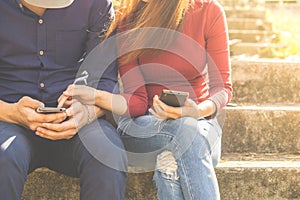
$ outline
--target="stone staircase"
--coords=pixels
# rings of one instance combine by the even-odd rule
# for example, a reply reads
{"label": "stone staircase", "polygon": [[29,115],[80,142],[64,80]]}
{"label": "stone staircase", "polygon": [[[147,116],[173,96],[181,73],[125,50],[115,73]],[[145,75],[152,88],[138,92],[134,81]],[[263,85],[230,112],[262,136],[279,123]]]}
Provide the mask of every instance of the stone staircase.
{"label": "stone staircase", "polygon": [[221,196],[223,200],[245,199],[266,200],[300,199],[300,142],[299,138],[300,130],[300,100],[299,96],[300,70],[300,63],[257,62],[241,61],[237,61],[232,63],[234,90],[234,95],[233,102],[237,103],[237,107],[228,107],[226,110],[226,119],[223,128],[223,146],[222,150],[223,154],[222,161],[217,167],[217,173],[220,186]]}
{"label": "stone staircase", "polygon": [[[232,75],[234,90],[234,97],[232,101],[232,106],[227,107],[219,117],[219,121],[223,125],[222,158],[216,169],[222,200],[293,200],[300,199],[300,105],[300,63],[254,62],[232,60]],[[23,195],[23,199],[38,200],[54,199],[79,200],[79,190],[78,179],[70,178],[56,173],[47,169],[41,168],[29,175]],[[146,173],[130,173],[127,185],[127,200],[150,200],[155,199],[155,189],[152,182],[152,172]]]}
{"label": "stone staircase", "polygon": [[287,47],[286,43],[279,42],[280,38],[280,32],[276,32],[272,26],[272,24],[267,18],[267,12],[271,8],[265,3],[257,1],[252,1],[246,0],[242,1],[234,0],[220,0],[224,7],[226,13],[229,31],[229,36],[232,42],[231,45],[231,56],[238,56],[242,55],[249,56],[257,56],[261,58],[269,58],[274,56],[275,52],[283,52]]}

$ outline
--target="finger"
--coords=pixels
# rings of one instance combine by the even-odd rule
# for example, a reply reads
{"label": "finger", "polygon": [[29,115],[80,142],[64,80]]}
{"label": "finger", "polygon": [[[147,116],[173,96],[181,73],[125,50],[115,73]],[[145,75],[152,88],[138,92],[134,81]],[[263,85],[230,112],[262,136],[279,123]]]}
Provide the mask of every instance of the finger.
{"label": "finger", "polygon": [[165,112],[163,111],[159,105],[153,105],[153,108],[152,108],[155,112],[155,116],[158,116],[158,118],[162,118],[163,119],[167,118],[167,116]]}
{"label": "finger", "polygon": [[41,102],[37,100],[31,98],[27,96],[26,96],[20,99],[21,106],[22,105],[26,107],[32,108],[34,109],[40,107],[44,107],[44,104]]}
{"label": "finger", "polygon": [[39,131],[39,128],[44,129],[51,131],[57,132],[61,132],[72,129],[76,128],[76,126],[74,122],[72,121],[74,120],[69,120],[67,121],[66,121],[62,123],[58,124],[52,123],[42,123],[41,128],[40,126],[37,130]]}
{"label": "finger", "polygon": [[73,90],[75,86],[72,84],[73,85],[69,85],[65,91],[63,93],[58,99],[59,104],[58,107],[62,107],[63,106],[65,101],[71,97],[73,96]]}
{"label": "finger", "polygon": [[172,119],[180,117],[182,114],[182,107],[176,107],[170,106],[161,101],[157,96],[155,99],[155,104],[161,108],[166,114],[167,117],[170,118],[174,118]]}
{"label": "finger", "polygon": [[77,132],[76,130],[69,130],[61,132],[49,131],[51,130],[43,129],[39,129],[39,131],[38,132],[37,130],[35,134],[39,136],[47,139],[54,140],[69,139],[73,137]]}
{"label": "finger", "polygon": [[70,84],[64,92],[65,95],[68,96],[73,96],[73,92],[75,87],[77,86],[73,84],[71,84],[71,86]]}
{"label": "finger", "polygon": [[63,105],[63,107],[67,108],[71,106],[74,102],[75,99],[69,99],[71,100],[66,100]]}
{"label": "finger", "polygon": [[74,115],[81,112],[85,109],[83,104],[80,102],[76,101],[75,100],[69,109],[72,111],[72,115]]}
{"label": "finger", "polygon": [[38,114],[41,115],[37,118],[38,122],[43,122],[41,123],[48,122],[46,123],[60,122],[66,119],[67,117],[67,116],[66,112],[62,112],[62,113],[45,114]]}
{"label": "finger", "polygon": [[68,99],[70,97],[63,94],[59,97],[58,102],[58,106],[56,107],[60,108],[63,107],[63,106]]}
{"label": "finger", "polygon": [[58,140],[60,137],[58,133],[56,131],[55,133],[48,130],[39,128],[40,129],[36,131],[35,134],[43,138],[49,139],[52,140]]}
{"label": "finger", "polygon": [[160,100],[156,94],[154,97],[154,103],[152,104],[160,106],[162,109],[163,110],[168,110],[170,106],[169,106]]}
{"label": "finger", "polygon": [[159,100],[158,95],[155,95],[153,98],[153,104],[156,104],[157,105]]}
{"label": "finger", "polygon": [[82,103],[81,103],[75,99],[74,98],[71,102],[73,103],[68,102],[68,104],[70,104],[66,111],[67,116],[73,116],[78,113],[82,111],[83,110]]}
{"label": "finger", "polygon": [[74,114],[74,110],[73,107],[69,107],[66,111],[67,116],[69,117],[74,116],[75,112]]}
{"label": "finger", "polygon": [[63,94],[61,94],[57,101],[58,102],[59,102],[65,97],[67,96]]}
{"label": "finger", "polygon": [[27,120],[30,121],[38,123],[43,123],[47,122],[49,123],[57,121],[61,121],[65,120],[67,116],[65,112],[60,113],[46,114],[38,113],[35,111],[29,116],[31,117],[27,117]]}
{"label": "finger", "polygon": [[[48,122],[49,123],[53,123],[57,124],[61,123],[67,119],[68,117],[67,113],[65,111],[64,113],[64,117],[59,118],[59,116],[56,120]],[[44,123],[46,123],[45,121]]]}
{"label": "finger", "polygon": [[159,105],[153,105],[153,107],[155,110],[157,116],[158,114],[159,118],[167,118],[176,119],[182,116],[182,107],[174,107],[168,106],[164,108],[166,109],[164,109]]}
{"label": "finger", "polygon": [[70,85],[67,89],[67,90],[63,92],[63,94],[70,97],[71,96],[80,96],[78,97],[84,96],[85,93],[84,92],[88,89],[86,89],[87,87],[86,86],[78,85]]}
{"label": "finger", "polygon": [[36,131],[38,127],[39,127],[43,124],[41,123],[30,123],[28,126],[29,129],[33,131]]}
{"label": "finger", "polygon": [[76,133],[77,135],[78,130],[79,130],[77,125],[74,119],[75,118],[70,118],[70,119],[60,124],[48,124],[53,128],[57,130],[52,130],[54,133],[57,132],[61,135],[60,139],[68,139],[72,138]]}
{"label": "finger", "polygon": [[156,113],[154,109],[150,108],[148,111],[153,115],[158,118],[161,119],[161,116]]}

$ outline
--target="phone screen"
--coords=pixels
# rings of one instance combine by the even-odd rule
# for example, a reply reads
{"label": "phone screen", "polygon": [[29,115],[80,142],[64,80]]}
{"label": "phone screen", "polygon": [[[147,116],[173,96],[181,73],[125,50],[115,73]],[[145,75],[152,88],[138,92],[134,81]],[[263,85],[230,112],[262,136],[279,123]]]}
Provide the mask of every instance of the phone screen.
{"label": "phone screen", "polygon": [[163,90],[160,96],[160,100],[166,104],[170,106],[177,107],[183,106],[186,99],[188,98],[189,94],[188,92],[184,92],[171,90]]}

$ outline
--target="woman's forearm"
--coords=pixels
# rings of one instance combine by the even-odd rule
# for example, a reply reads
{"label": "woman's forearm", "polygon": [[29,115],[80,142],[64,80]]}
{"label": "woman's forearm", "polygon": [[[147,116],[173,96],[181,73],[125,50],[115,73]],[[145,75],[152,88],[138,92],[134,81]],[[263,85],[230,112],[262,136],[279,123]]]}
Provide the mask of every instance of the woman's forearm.
{"label": "woman's forearm", "polygon": [[198,105],[198,112],[199,118],[204,117],[210,116],[214,114],[215,113],[217,109],[216,110],[216,106],[214,102],[210,100],[206,100],[204,101],[199,104]]}
{"label": "woman's forearm", "polygon": [[121,115],[125,114],[128,108],[127,103],[124,97],[118,94],[112,94],[112,93],[100,90],[97,90],[96,95],[96,100],[95,104],[100,107],[105,109],[111,111],[116,114]]}

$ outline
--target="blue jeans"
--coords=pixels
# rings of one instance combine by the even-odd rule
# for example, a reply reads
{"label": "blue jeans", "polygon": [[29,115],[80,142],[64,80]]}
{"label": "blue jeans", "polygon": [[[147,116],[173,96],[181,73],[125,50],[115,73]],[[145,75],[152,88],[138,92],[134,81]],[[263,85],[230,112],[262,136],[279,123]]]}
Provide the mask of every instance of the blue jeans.
{"label": "blue jeans", "polygon": [[[127,175],[125,171],[115,170],[124,168],[127,164],[126,154],[121,155],[117,152],[118,156],[110,156],[116,154],[109,149],[105,148],[105,145],[98,137],[107,138],[112,144],[122,149],[123,147],[121,140],[114,127],[103,119],[100,119],[85,127],[78,133],[85,132],[88,134],[82,136],[84,139],[77,135],[69,140],[63,140],[55,141],[44,139],[35,135],[33,132],[18,125],[2,122],[0,122],[0,199],[13,200],[21,199],[24,184],[27,178],[27,174],[39,167],[46,167],[61,173],[74,177],[80,177],[80,198],[88,200],[100,199],[107,200],[124,200]],[[96,159],[93,153],[96,150],[92,150],[91,146],[95,146],[98,151],[109,158],[102,157],[102,160],[110,159],[110,167]],[[100,129],[95,129],[94,126],[98,121]]]}
{"label": "blue jeans", "polygon": [[[174,120],[160,120],[151,115],[145,115],[137,118],[120,118],[118,125],[118,130],[121,134],[121,137],[127,151],[129,166],[134,169],[145,170],[150,171],[155,170],[153,179],[156,184],[158,199],[168,200],[173,199],[198,200],[213,200],[220,199],[219,189],[217,179],[215,174],[214,167],[219,162],[221,151],[221,139],[222,131],[216,119],[209,120],[201,119],[197,120],[189,117],[185,117]],[[171,152],[172,156],[176,162],[172,167],[158,167],[158,157],[164,152]],[[169,157],[162,162],[166,163],[171,158]]]}

